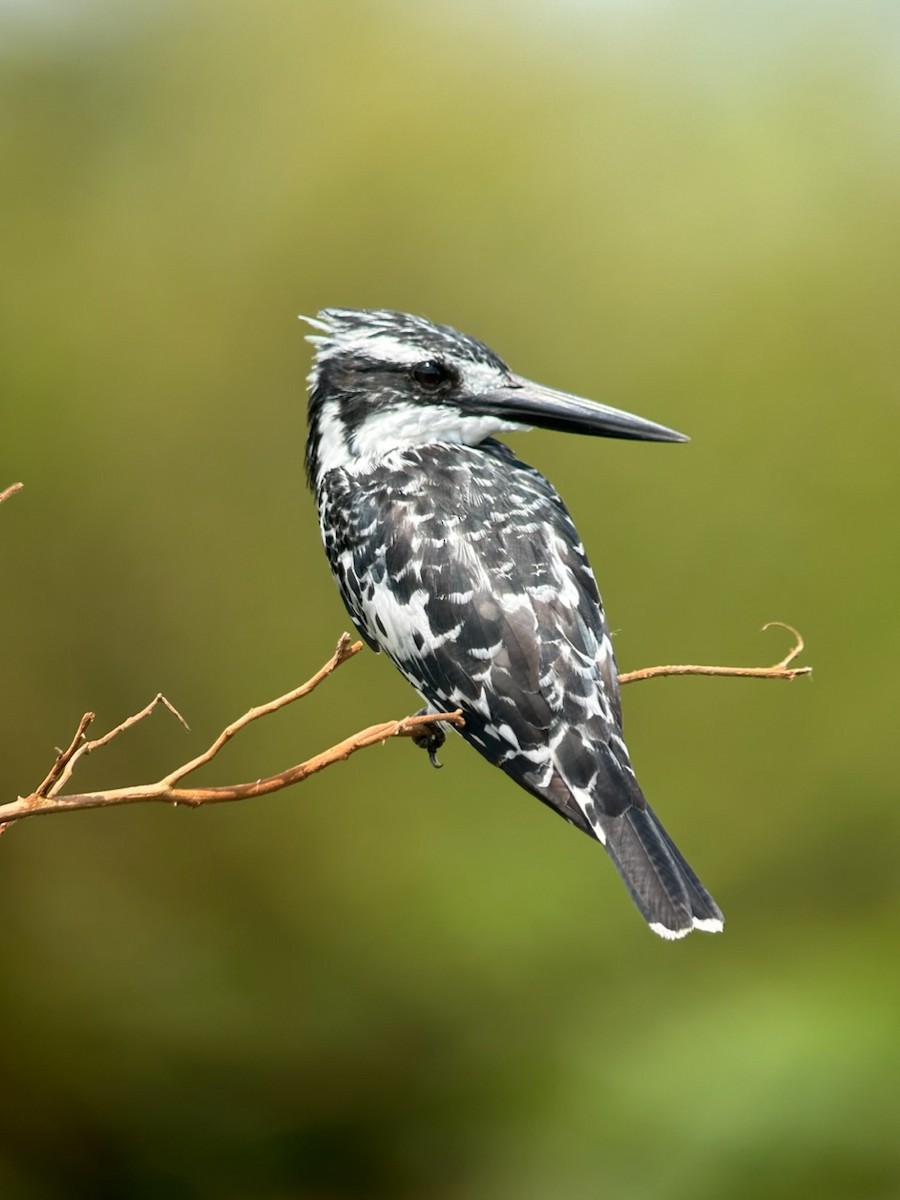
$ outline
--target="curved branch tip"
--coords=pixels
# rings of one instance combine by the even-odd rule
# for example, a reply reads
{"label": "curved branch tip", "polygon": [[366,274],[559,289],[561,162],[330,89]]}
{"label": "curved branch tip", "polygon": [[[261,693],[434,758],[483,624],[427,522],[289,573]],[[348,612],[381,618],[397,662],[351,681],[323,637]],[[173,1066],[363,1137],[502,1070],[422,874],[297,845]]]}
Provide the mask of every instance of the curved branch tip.
{"label": "curved branch tip", "polygon": [[[791,633],[795,640],[795,645],[787,655],[777,665],[785,669],[801,654],[805,647],[804,639],[796,628],[785,622],[774,620],[763,625],[761,631],[764,632],[773,627],[780,627]],[[812,668],[800,669],[800,674],[807,674],[811,673]]]}

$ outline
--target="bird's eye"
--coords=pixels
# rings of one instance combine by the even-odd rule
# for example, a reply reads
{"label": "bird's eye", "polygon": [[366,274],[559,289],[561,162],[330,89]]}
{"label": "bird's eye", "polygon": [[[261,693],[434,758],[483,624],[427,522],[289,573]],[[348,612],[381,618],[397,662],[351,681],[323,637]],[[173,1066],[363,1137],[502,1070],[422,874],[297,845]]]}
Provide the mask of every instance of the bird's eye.
{"label": "bird's eye", "polygon": [[412,379],[426,391],[435,391],[447,383],[453,381],[453,373],[444,363],[438,360],[425,360],[414,365],[411,370]]}

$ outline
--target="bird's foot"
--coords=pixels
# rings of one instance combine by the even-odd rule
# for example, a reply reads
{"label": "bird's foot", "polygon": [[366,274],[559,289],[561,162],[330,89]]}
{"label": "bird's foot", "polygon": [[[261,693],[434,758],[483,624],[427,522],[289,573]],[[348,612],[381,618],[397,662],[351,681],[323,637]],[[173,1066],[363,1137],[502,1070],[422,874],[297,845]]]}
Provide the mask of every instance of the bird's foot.
{"label": "bird's foot", "polygon": [[[422,726],[420,732],[411,739],[415,746],[427,752],[431,766],[440,769],[442,765],[437,758],[437,752],[444,744],[446,740],[446,735],[439,722]],[[432,710],[424,708],[417,712],[415,716],[425,716]]]}

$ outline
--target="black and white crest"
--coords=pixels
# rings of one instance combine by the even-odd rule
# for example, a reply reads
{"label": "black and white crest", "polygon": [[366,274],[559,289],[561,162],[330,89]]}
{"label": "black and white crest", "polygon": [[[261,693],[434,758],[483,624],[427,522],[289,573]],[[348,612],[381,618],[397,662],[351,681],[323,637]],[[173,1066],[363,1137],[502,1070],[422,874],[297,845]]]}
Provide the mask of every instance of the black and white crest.
{"label": "black and white crest", "polygon": [[723,928],[722,914],[648,805],[637,782],[624,741],[615,658],[593,572],[567,510],[551,484],[494,438],[496,434],[535,426],[588,435],[683,442],[683,435],[632,415],[543,387],[514,374],[496,354],[474,338],[414,316],[383,310],[326,309],[313,321],[316,356],[311,378],[307,472],[317,500],[322,537],[336,582],[354,623],[371,648],[384,651],[435,712],[461,708],[466,722],[461,735],[494,765],[585,833],[604,844],[647,922],[661,937],[678,938],[695,929],[716,932]]}

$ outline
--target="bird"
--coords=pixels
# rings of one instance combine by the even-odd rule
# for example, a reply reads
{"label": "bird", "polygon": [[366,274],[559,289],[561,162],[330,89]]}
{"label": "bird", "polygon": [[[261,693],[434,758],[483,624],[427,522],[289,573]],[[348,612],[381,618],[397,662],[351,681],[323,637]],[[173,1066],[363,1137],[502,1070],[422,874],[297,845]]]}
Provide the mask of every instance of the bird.
{"label": "bird", "polygon": [[[483,342],[446,325],[390,309],[332,308],[307,318],[314,355],[309,381],[306,475],[316,501],[322,541],[338,591],[358,632],[372,650],[384,652],[426,702],[425,713],[462,712],[464,740],[526,791],[604,846],[651,931],[666,939],[679,939],[693,931],[721,932],[723,914],[654,813],[639,786],[623,737],[618,671],[600,594],[580,536],[558,492],[542,474],[524,462],[497,435],[537,428],[602,437],[675,443],[689,440],[676,431],[626,412],[539,385],[516,374]],[[444,734],[437,728],[420,740],[432,757]]]}

